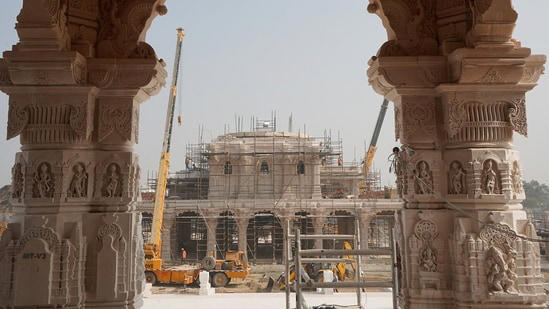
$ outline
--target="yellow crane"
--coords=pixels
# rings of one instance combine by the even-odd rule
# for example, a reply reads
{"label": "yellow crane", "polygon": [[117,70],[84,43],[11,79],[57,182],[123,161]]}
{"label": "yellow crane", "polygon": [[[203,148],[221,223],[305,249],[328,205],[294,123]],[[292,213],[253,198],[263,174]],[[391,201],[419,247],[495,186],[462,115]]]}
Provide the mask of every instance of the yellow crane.
{"label": "yellow crane", "polygon": [[363,174],[365,178],[366,178],[369,171],[371,167],[375,153],[377,149],[376,145],[380,134],[383,123],[388,106],[389,102],[387,99],[384,99],[379,112],[378,117],[370,143],[367,153],[366,152],[363,168]]}
{"label": "yellow crane", "polygon": [[182,44],[185,34],[182,28],[177,28],[177,39],[176,50],[172,75],[172,80],[168,104],[163,142],[158,171],[155,193],[153,218],[151,230],[151,236],[148,242],[144,244],[145,262],[145,266],[146,270],[157,270],[162,268],[161,247],[162,249],[161,233],[167,182],[170,157],[170,148],[177,91],[177,85],[179,73]]}
{"label": "yellow crane", "polygon": [[[159,283],[191,284],[196,282],[202,269],[209,272],[214,287],[227,285],[233,279],[242,279],[247,277],[249,273],[249,266],[243,251],[227,252],[224,260],[217,260],[212,256],[205,257],[200,268],[194,267],[189,268],[181,267],[164,268],[161,255],[162,243],[161,237],[166,190],[170,157],[170,149],[177,92],[177,87],[183,38],[185,34],[182,28],[177,28],[177,42],[172,79],[166,117],[166,122],[162,150],[159,165],[155,192],[153,216],[151,231],[151,236],[148,242],[144,244],[145,264],[145,273],[146,281],[153,284]],[[180,115],[177,122],[181,123]]]}

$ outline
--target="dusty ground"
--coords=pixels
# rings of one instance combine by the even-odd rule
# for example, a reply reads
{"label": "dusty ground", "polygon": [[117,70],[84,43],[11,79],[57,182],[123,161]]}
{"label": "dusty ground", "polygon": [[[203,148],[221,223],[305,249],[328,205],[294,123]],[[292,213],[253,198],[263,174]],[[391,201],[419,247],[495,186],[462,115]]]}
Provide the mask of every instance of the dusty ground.
{"label": "dusty ground", "polygon": [[[218,294],[211,296],[185,295],[162,295],[156,294],[144,299],[144,308],[178,309],[183,308],[206,309],[213,309],[217,308],[230,309],[236,308],[241,309],[278,309],[285,308],[285,296],[281,293],[265,293],[247,294],[236,293],[232,294]],[[353,309],[358,307],[351,305],[356,305],[356,295],[353,293],[339,293],[332,295],[321,295],[313,293],[305,293],[304,298],[309,306],[317,306],[323,304],[330,304],[339,305],[337,308]],[[392,294],[388,292],[372,292],[364,294],[365,304],[364,308],[373,309],[392,309]],[[290,308],[295,308],[295,295],[291,300]]]}
{"label": "dusty ground", "polygon": [[[265,292],[270,276],[276,281],[284,270],[284,265],[259,265],[255,266],[251,266],[251,273],[246,279],[233,281],[226,287],[216,288],[216,293],[252,293]],[[365,276],[366,280],[373,281],[391,280],[390,266],[386,260],[382,260],[374,263],[368,263],[363,272]],[[152,287],[152,294],[198,294],[198,288],[194,287],[188,287],[173,285],[162,285]],[[366,291],[377,292],[383,292],[388,290],[384,288],[370,288]],[[282,292],[276,285],[272,290],[273,293]],[[353,291],[353,289],[343,289],[339,292]]]}

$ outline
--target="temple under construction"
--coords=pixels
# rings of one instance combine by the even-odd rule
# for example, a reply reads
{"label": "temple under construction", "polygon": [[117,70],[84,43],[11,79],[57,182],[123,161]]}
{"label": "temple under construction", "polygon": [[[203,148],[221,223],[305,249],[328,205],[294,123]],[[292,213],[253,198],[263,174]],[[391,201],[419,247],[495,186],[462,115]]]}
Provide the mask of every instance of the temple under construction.
{"label": "temple under construction", "polygon": [[[185,160],[186,169],[169,175],[163,230],[163,257],[166,262],[179,262],[181,248],[186,250],[188,260],[198,260],[209,254],[215,254],[221,259],[226,250],[244,250],[252,262],[281,262],[283,253],[284,220],[290,220],[294,228],[299,227],[303,234],[342,233],[353,234],[355,223],[361,224],[362,236],[370,247],[389,247],[392,221],[392,211],[401,207],[401,200],[391,200],[391,189],[382,187],[380,173],[374,170],[364,177],[360,162],[343,162],[342,137],[333,138],[328,131],[321,137],[312,137],[302,133],[282,132],[276,130],[276,117],[269,120],[256,120],[250,131],[237,130],[220,136],[209,142],[204,142],[201,133],[197,144],[188,144]],[[152,195],[144,193],[139,207],[143,215],[143,232],[145,240],[149,237],[153,206]],[[304,243],[305,248],[339,248],[343,245],[338,241],[317,241],[309,240]],[[156,175],[148,175],[149,190],[155,189]]]}

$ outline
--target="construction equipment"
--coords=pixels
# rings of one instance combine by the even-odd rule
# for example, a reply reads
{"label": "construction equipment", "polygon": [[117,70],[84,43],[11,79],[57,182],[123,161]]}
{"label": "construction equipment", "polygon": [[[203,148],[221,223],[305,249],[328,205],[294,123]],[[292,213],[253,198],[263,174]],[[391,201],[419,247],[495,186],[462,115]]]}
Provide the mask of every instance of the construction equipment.
{"label": "construction equipment", "polygon": [[155,192],[154,208],[151,232],[151,237],[148,243],[144,243],[145,263],[145,269],[149,271],[162,269],[161,246],[161,233],[165,198],[170,156],[170,147],[173,124],[173,120],[177,90],[177,82],[179,73],[181,50],[184,34],[183,28],[177,28],[177,41],[170,95],[168,103],[164,136]]}
{"label": "construction equipment", "polygon": [[[327,263],[324,264],[320,263],[306,263],[302,264],[302,272],[315,282],[324,282],[323,275],[325,270],[331,270],[338,281],[343,281],[354,278],[356,271],[356,263],[343,262],[339,262],[332,267]],[[285,289],[285,273],[282,273],[277,280],[277,284],[281,290]],[[290,266],[290,277],[289,282],[294,282],[296,274],[295,269],[295,265]],[[353,250],[352,245],[348,241],[344,241],[344,250]],[[354,258],[352,255],[345,255],[341,258],[351,260]]]}
{"label": "construction equipment", "polygon": [[[184,266],[164,268],[161,253],[162,244],[161,237],[163,219],[163,215],[170,157],[170,149],[177,89],[182,43],[185,34],[182,28],[178,28],[176,49],[170,95],[167,110],[165,130],[155,192],[154,207],[150,241],[144,244],[145,262],[145,273],[146,281],[153,284],[160,283],[183,284],[188,285],[197,282],[200,271],[204,270],[209,271],[213,286],[224,286],[229,283],[232,278],[246,278],[249,273],[249,268],[244,252],[240,251],[234,252],[230,251],[226,253],[226,258],[223,260],[215,260],[215,258],[210,256],[205,257],[201,267],[192,267]],[[179,123],[182,119],[178,117]]]}
{"label": "construction equipment", "polygon": [[371,167],[375,153],[377,149],[376,147],[377,143],[388,107],[389,101],[384,98],[383,102],[380,109],[377,120],[368,150],[365,156],[363,168],[363,174],[365,178],[366,178],[369,171]]}

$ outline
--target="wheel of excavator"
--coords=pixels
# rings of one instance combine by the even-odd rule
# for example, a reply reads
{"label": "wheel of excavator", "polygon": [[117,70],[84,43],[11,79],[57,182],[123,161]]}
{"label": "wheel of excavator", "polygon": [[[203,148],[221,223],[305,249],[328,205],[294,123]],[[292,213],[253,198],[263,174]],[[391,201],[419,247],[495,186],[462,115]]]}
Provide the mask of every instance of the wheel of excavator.
{"label": "wheel of excavator", "polygon": [[207,256],[203,258],[201,263],[202,267],[202,269],[209,271],[209,270],[213,270],[216,266],[216,260],[214,257],[210,256]]}
{"label": "wheel of excavator", "polygon": [[147,283],[151,283],[152,285],[156,285],[157,281],[156,275],[153,272],[147,271],[145,273],[145,278]]}
{"label": "wheel of excavator", "polygon": [[229,281],[229,279],[225,274],[221,272],[217,272],[212,275],[212,286],[215,287],[223,287],[227,285]]}

